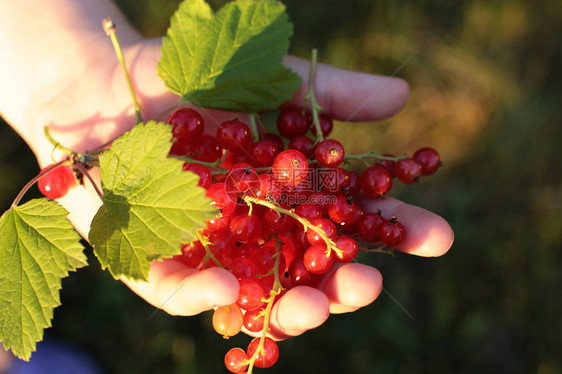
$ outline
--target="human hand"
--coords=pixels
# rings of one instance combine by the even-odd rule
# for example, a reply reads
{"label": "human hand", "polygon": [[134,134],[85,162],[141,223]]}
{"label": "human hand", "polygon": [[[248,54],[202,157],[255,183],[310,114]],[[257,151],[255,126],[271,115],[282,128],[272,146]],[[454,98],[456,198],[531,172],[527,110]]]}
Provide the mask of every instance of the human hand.
{"label": "human hand", "polygon": [[[0,101],[2,114],[30,144],[42,166],[50,163],[52,145],[44,139],[42,126],[49,125],[54,138],[69,148],[81,152],[92,149],[125,132],[135,124],[135,118],[127,88],[109,42],[101,28],[101,19],[110,14],[116,22],[131,76],[145,119],[151,119],[177,102],[176,97],[168,92],[157,75],[155,67],[159,57],[160,40],[144,40],[128,27],[118,12],[110,6],[97,5],[91,10],[64,0],[54,1],[64,3],[74,18],[64,18],[66,31],[55,30],[51,39],[36,57],[37,48],[28,48],[23,60],[36,62],[40,67],[45,61],[52,70],[46,75],[43,69],[24,69],[16,63],[5,70],[14,76],[10,80],[31,75],[32,87],[20,84],[12,85],[11,92],[2,87]],[[326,275],[319,288],[295,287],[282,297],[273,308],[271,334],[279,339],[294,336],[323,323],[330,313],[350,312],[371,303],[381,291],[382,277],[375,268],[353,263],[339,266]],[[192,269],[173,259],[153,263],[148,282],[123,281],[134,291],[153,305],[175,315],[193,315],[217,306],[234,303],[238,296],[238,281],[225,269],[213,268],[200,271]],[[401,80],[345,71],[319,64],[317,71],[316,88],[319,103],[330,116],[346,121],[379,119],[394,114],[404,106],[408,95],[408,86]],[[410,253],[426,256],[441,255],[449,249],[453,236],[451,228],[443,219],[425,210],[387,198],[368,201],[369,210],[382,209],[386,215],[397,215],[408,231],[408,237],[397,249]],[[86,237],[93,217],[101,203],[91,186],[73,188],[60,202],[70,211],[69,218],[81,234]],[[232,119],[233,113],[202,110],[211,133],[224,119]],[[307,87],[308,62],[288,56],[284,62],[303,77],[303,87]],[[41,17],[56,23],[61,15],[42,12]],[[292,104],[301,105],[305,92],[303,88],[295,97]],[[27,92],[34,92],[23,104],[14,102]],[[78,18],[72,11],[77,7],[88,16]],[[358,107],[356,97],[364,101]],[[14,41],[18,45],[27,42]]]}

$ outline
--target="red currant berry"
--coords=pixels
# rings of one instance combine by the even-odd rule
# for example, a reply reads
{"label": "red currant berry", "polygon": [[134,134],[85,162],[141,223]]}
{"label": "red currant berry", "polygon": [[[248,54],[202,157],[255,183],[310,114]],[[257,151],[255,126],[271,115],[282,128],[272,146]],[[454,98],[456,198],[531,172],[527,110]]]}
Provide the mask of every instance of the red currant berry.
{"label": "red currant berry", "polygon": [[356,241],[352,238],[343,234],[335,239],[336,246],[341,250],[341,254],[336,251],[332,251],[332,255],[334,259],[338,262],[342,263],[346,263],[350,262],[357,256],[358,252],[358,247]]}
{"label": "red currant berry", "polygon": [[238,257],[233,259],[229,267],[229,269],[237,278],[241,278],[245,277],[249,278],[254,277],[257,273],[257,267],[250,259],[243,257]]}
{"label": "red currant berry", "polygon": [[209,188],[212,182],[212,177],[211,172],[208,167],[201,164],[195,163],[184,163],[182,169],[184,171],[190,171],[198,175],[200,179],[197,185],[202,187],[206,189]]}
{"label": "red currant berry", "polygon": [[[391,160],[381,160],[381,161],[377,163],[379,165],[385,168],[388,172],[392,179],[393,178],[395,177],[395,172],[394,170],[395,166],[395,162]],[[390,154],[385,154],[382,156],[391,157],[395,157],[394,155]]]}
{"label": "red currant berry", "polygon": [[[229,267],[232,261],[234,252],[237,248],[235,242],[229,233],[223,231],[221,232],[214,232],[209,235],[209,240],[211,243],[208,247],[211,252],[214,256],[220,263],[220,266],[225,267]],[[219,266],[211,257],[205,263],[205,267],[207,268]]]}
{"label": "red currant berry", "polygon": [[338,195],[335,199],[334,203],[329,206],[328,215],[331,220],[336,224],[343,222],[344,220],[352,215],[351,206],[353,199],[343,195]]}
{"label": "red currant berry", "polygon": [[232,159],[232,161],[233,165],[239,163],[244,163],[252,165],[254,165],[254,161],[253,157],[248,150],[244,149],[239,149],[237,150],[229,152],[233,154]]}
{"label": "red currant berry", "polygon": [[379,235],[380,239],[385,245],[389,247],[393,247],[399,244],[403,239],[405,233],[405,229],[401,223],[397,221],[396,217],[392,217],[390,220],[386,220],[380,225],[379,230]]}
{"label": "red currant berry", "polygon": [[188,244],[182,244],[181,248],[182,254],[178,257],[183,263],[189,267],[193,268],[197,268],[201,263],[206,253],[205,249],[199,240]]}
{"label": "red currant berry", "polygon": [[[264,290],[264,294],[267,295],[271,295],[271,290],[272,292],[275,282],[274,276],[272,273],[271,275],[263,276],[258,278],[258,280],[262,286]],[[266,306],[263,302],[262,307]]]}
{"label": "red currant berry", "polygon": [[413,159],[422,166],[422,175],[430,175],[434,173],[439,168],[441,164],[439,154],[433,148],[425,147],[427,148],[422,148],[416,151],[413,156]]}
{"label": "red currant berry", "polygon": [[264,325],[265,318],[264,314],[264,310],[260,308],[248,311],[244,314],[244,322],[243,324],[246,329],[251,332],[258,332],[262,330]]}
{"label": "red currant berry", "polygon": [[246,353],[240,348],[232,348],[226,353],[225,358],[225,365],[228,370],[233,373],[243,373],[247,369],[248,365],[248,357]]}
{"label": "red currant berry", "polygon": [[243,323],[243,316],[241,311],[237,304],[230,304],[232,305],[218,307],[214,312],[212,320],[213,326],[216,332],[226,338],[233,336],[239,333],[242,327]]}
{"label": "red currant berry", "polygon": [[265,174],[259,174],[261,185],[260,198],[271,201],[278,202],[283,192],[284,186],[274,178],[274,175],[269,173]]}
{"label": "red currant berry", "polygon": [[347,171],[348,177],[348,182],[347,189],[344,188],[344,193],[348,194],[352,196],[357,197],[359,194],[361,190],[361,177],[358,172],[352,171]]}
{"label": "red currant berry", "polygon": [[189,140],[178,139],[174,141],[169,152],[170,155],[181,156],[186,156],[190,157],[191,156],[196,152],[194,144]]}
{"label": "red currant berry", "polygon": [[234,217],[230,223],[230,231],[235,241],[242,243],[252,243],[256,242],[259,238],[261,234],[262,229],[262,225],[260,219],[255,215],[249,215],[245,214]]}
{"label": "red currant berry", "polygon": [[173,125],[172,131],[175,138],[184,142],[190,142],[194,139],[202,135],[204,131],[204,120],[198,112],[189,108],[180,108],[171,113],[166,122],[167,123]]}
{"label": "red currant berry", "polygon": [[334,168],[338,166],[343,162],[345,155],[345,151],[343,145],[339,141],[332,139],[326,139],[318,144],[315,151],[315,156],[319,164],[325,167]]}
{"label": "red currant berry", "polygon": [[250,151],[252,158],[252,163],[257,167],[264,167],[271,166],[276,156],[281,152],[282,148],[276,143],[272,141],[268,140],[264,140],[256,142],[252,145]]}
{"label": "red currant berry", "polygon": [[[255,361],[255,366],[259,368],[267,368],[273,366],[277,361],[279,357],[279,349],[277,343],[269,337],[265,337],[264,342],[263,351],[257,353],[257,357]],[[247,349],[247,355],[251,358],[256,352],[260,342],[260,338],[254,338],[250,343]]]}
{"label": "red currant berry", "polygon": [[366,169],[363,173],[361,177],[361,185],[363,190],[368,196],[373,197],[377,197],[386,193],[391,189],[392,185],[392,180],[389,174],[386,169],[379,165],[375,165]]}
{"label": "red currant berry", "polygon": [[354,218],[355,212],[357,209],[357,204],[353,203],[353,198],[341,195],[337,195],[335,203],[330,206],[328,213],[330,218],[333,222],[337,224],[348,223]]}
{"label": "red currant berry", "polygon": [[325,246],[321,244],[311,246],[305,251],[303,261],[306,268],[309,272],[316,274],[323,274],[330,270],[333,264],[333,259],[331,256],[327,256],[327,250]]}
{"label": "red currant berry", "polygon": [[375,242],[379,240],[379,236],[378,232],[379,228],[385,220],[380,213],[365,213],[361,219],[357,222],[356,229],[361,239],[362,239],[368,242]]}
{"label": "red currant berry", "polygon": [[278,234],[287,232],[292,230],[295,224],[295,220],[291,217],[284,214],[280,214],[273,210],[268,210],[265,214],[264,219],[265,225],[272,231]]}
{"label": "red currant berry", "polygon": [[[267,274],[269,272],[274,268],[276,260],[276,249],[274,245],[269,245],[269,244],[260,248],[251,254],[250,259],[253,261],[257,268],[257,273],[261,275]],[[286,266],[284,256],[279,256],[279,267],[278,269],[280,273],[284,272]]]}
{"label": "red currant berry", "polygon": [[304,258],[301,254],[301,256],[295,257],[290,264],[288,271],[290,281],[293,286],[301,286],[301,285],[313,287],[317,285],[321,278],[319,275],[308,271],[304,263]]}
{"label": "red currant berry", "polygon": [[339,167],[335,169],[318,169],[318,176],[320,187],[323,191],[330,193],[331,195],[344,194],[347,190],[349,183],[349,179],[348,172],[344,169]]}
{"label": "red currant berry", "polygon": [[344,169],[339,167],[337,168],[336,169],[336,193],[341,194],[346,192],[350,182],[349,175],[349,173]]}
{"label": "red currant berry", "polygon": [[239,307],[245,310],[251,310],[259,308],[262,304],[262,298],[264,298],[265,294],[264,288],[262,286],[255,278],[240,278],[239,281],[240,287],[239,296],[237,302],[236,302]]}
{"label": "red currant berry", "polygon": [[221,182],[213,184],[208,188],[205,196],[210,198],[212,200],[211,205],[218,209],[220,213],[224,216],[229,216],[233,214],[236,207],[235,202],[231,199],[227,193],[227,185]]}
{"label": "red currant berry", "polygon": [[242,163],[238,163],[233,165],[225,180],[228,195],[234,202],[238,202],[238,198],[242,198],[246,196],[258,197],[262,188],[262,184],[259,176],[250,164]]}
{"label": "red currant berry", "polygon": [[275,143],[280,147],[278,148],[282,151],[283,149],[284,151],[285,145],[282,139],[279,135],[272,133],[266,133],[262,135],[262,140],[266,140],[271,141]]}
{"label": "red currant berry", "polygon": [[247,244],[243,244],[237,248],[236,252],[238,257],[240,257],[247,258],[251,260],[251,255],[256,251],[257,251],[259,247],[254,243],[249,243]]}
{"label": "red currant berry", "polygon": [[[336,228],[333,222],[328,219],[322,218],[318,218],[310,221],[312,225],[319,228],[324,231],[324,232],[328,238],[333,239],[335,238],[337,233]],[[311,245],[318,244],[324,244],[324,241],[318,232],[311,228],[307,229],[307,239]]]}
{"label": "red currant berry", "polygon": [[360,218],[363,216],[363,206],[354,202],[353,204],[352,202],[352,213],[350,217],[346,220],[340,223],[340,227],[345,231],[350,232],[355,231],[355,227]]}
{"label": "red currant berry", "polygon": [[290,140],[288,148],[290,149],[294,149],[302,153],[306,158],[310,158],[314,153],[314,141],[306,136],[302,135],[293,138]]}
{"label": "red currant berry", "polygon": [[252,143],[252,136],[250,128],[245,124],[236,120],[231,121],[227,121],[222,123],[217,130],[216,137],[219,143],[222,148],[230,150],[245,149]]}
{"label": "red currant berry", "polygon": [[415,161],[414,159],[410,158],[403,158],[405,159],[398,160],[395,165],[395,173],[397,178],[401,181],[406,184],[411,184],[418,181],[422,173],[422,166]]}
{"label": "red currant berry", "polygon": [[295,206],[308,202],[307,197],[311,194],[310,188],[312,176],[310,172],[305,179],[298,185],[293,187],[289,187],[285,189],[286,199],[286,205]]}
{"label": "red currant berry", "polygon": [[[286,266],[292,262],[295,257],[302,254],[302,251],[296,247],[291,238],[285,235],[280,235],[279,237],[282,242],[282,255],[284,259]],[[286,269],[279,269],[280,273],[284,273]],[[281,263],[281,258],[280,261]]]}
{"label": "red currant berry", "polygon": [[305,156],[302,153],[295,150],[285,150],[277,155],[273,163],[273,176],[278,182],[288,187],[295,187],[304,181],[308,174],[308,163]]}
{"label": "red currant berry", "polygon": [[[60,165],[41,177],[37,183],[41,193],[48,198],[53,199],[57,199],[65,196],[69,189],[76,183],[73,171],[68,165]],[[51,166],[41,169],[41,173]]]}
{"label": "red currant berry", "polygon": [[207,221],[207,229],[213,232],[217,232],[227,230],[229,230],[230,223],[233,217],[233,214],[227,215],[223,214],[222,212],[218,212],[214,217]]}
{"label": "red currant berry", "polygon": [[323,213],[320,206],[315,204],[303,204],[298,206],[295,210],[296,215],[297,215],[308,220],[312,220],[317,218],[321,218]]}
{"label": "red currant berry", "polygon": [[324,191],[315,191],[310,194],[309,198],[310,204],[318,206],[320,209],[322,214],[324,215],[328,213],[329,207],[333,201],[333,196]]}
{"label": "red currant berry", "polygon": [[297,109],[291,109],[287,110],[283,110],[280,114],[277,120],[277,125],[279,132],[282,136],[286,138],[291,139],[297,136],[304,135],[307,131],[310,124],[307,117],[302,111]]}
{"label": "red currant berry", "polygon": [[294,243],[297,248],[302,251],[303,251],[311,245],[308,241],[307,234],[304,230],[302,226],[298,225],[292,231],[294,239]]}
{"label": "red currant berry", "polygon": [[[323,136],[326,137],[330,134],[333,128],[333,122],[331,118],[325,115],[321,114],[320,113],[319,122],[320,126]],[[316,128],[312,122],[311,127],[311,133],[314,135],[318,134],[317,133]]]}
{"label": "red currant berry", "polygon": [[222,149],[219,144],[215,137],[207,134],[203,134],[197,138],[197,143],[193,145],[193,150],[194,154],[191,157],[195,160],[212,163],[217,161],[221,158],[222,154]]}

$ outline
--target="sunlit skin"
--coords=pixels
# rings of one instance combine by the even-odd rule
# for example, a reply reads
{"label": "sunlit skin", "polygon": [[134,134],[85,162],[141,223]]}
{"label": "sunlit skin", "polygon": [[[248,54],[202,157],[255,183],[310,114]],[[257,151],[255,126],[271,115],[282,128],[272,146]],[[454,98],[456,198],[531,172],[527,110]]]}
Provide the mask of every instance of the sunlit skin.
{"label": "sunlit skin", "polygon": [[[130,129],[135,124],[135,115],[127,87],[110,42],[101,27],[101,19],[111,16],[117,25],[117,34],[120,39],[142,110],[143,118],[164,120],[169,110],[179,99],[165,88],[156,71],[161,39],[144,39],[129,26],[114,4],[106,0],[51,0],[47,2],[21,0],[0,2],[0,113],[26,141],[43,167],[51,163],[52,146],[43,136],[43,127],[49,124],[54,138],[69,148],[79,151],[93,149]],[[271,336],[280,339],[298,335],[323,323],[331,313],[352,312],[373,302],[381,292],[382,276],[375,268],[355,263],[337,264],[325,275],[318,289],[302,286],[293,288],[278,301],[272,311]],[[199,272],[174,259],[152,263],[148,282],[134,282],[124,279],[124,283],[149,303],[173,315],[194,315],[218,306],[237,302],[239,287],[237,279],[226,270],[215,267]],[[343,121],[369,121],[388,117],[400,111],[408,100],[409,86],[400,79],[353,72],[318,64],[316,82],[317,99],[326,114]],[[368,211],[382,210],[387,217],[397,216],[409,233],[396,249],[410,254],[429,257],[442,255],[448,251],[453,241],[453,231],[444,219],[426,210],[387,197],[364,200],[363,204]],[[69,218],[81,234],[86,237],[93,217],[102,202],[89,184],[85,187],[74,188],[60,201],[70,213]],[[303,85],[288,106],[302,105],[307,88],[308,61],[288,55],[283,62],[303,77]],[[219,123],[240,115],[201,109],[208,133],[214,134]],[[57,151],[53,155],[60,160],[64,155]],[[99,173],[93,171],[94,178],[99,181]]]}

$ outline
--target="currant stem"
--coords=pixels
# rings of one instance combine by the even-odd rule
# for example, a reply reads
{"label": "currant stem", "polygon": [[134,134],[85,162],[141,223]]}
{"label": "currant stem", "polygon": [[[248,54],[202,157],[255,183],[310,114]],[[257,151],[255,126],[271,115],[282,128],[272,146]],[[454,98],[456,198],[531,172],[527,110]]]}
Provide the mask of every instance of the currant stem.
{"label": "currant stem", "polygon": [[70,161],[68,157],[56,163],[51,165],[42,171],[36,176],[27,183],[18,194],[12,203],[11,208],[17,207],[19,203],[27,191],[40,179],[58,167]]}
{"label": "currant stem", "polygon": [[[230,171],[230,170],[219,168],[220,170],[211,172],[211,175],[225,175],[229,173]],[[260,173],[269,172],[271,169],[271,167],[261,167],[257,168],[253,168],[256,173]],[[193,162],[197,162],[199,161],[195,161]]]}
{"label": "currant stem", "polygon": [[205,256],[204,263],[207,261],[205,260],[210,258],[218,267],[224,268],[224,267],[211,251],[208,246],[211,243],[206,236],[201,233],[197,231],[196,233],[199,240],[203,246],[205,250],[206,254]]}
{"label": "currant stem", "polygon": [[316,131],[316,139],[314,144],[317,144],[324,140],[323,134],[320,125],[319,114],[322,108],[316,100],[314,88],[314,84],[316,68],[317,60],[317,49],[313,48],[312,50],[310,66],[309,79],[309,88],[307,96],[305,98],[305,103],[310,101],[312,113],[313,123],[315,127]]}
{"label": "currant stem", "polygon": [[398,156],[395,157],[379,155],[379,154],[369,151],[367,152],[362,154],[352,155],[346,155],[343,160],[359,160],[363,161],[365,159],[370,158],[374,158],[380,160],[381,160],[397,161],[408,157],[406,155]]}
{"label": "currant stem", "polygon": [[257,114],[255,113],[250,113],[249,116],[250,123],[250,127],[253,137],[254,142],[256,142],[260,140],[260,136],[258,128]]}
{"label": "currant stem", "polygon": [[207,162],[195,160],[191,158],[184,156],[170,155],[167,157],[173,158],[189,163],[197,163],[210,168],[216,168],[214,169],[224,170],[228,172],[228,170],[222,168],[217,165],[223,161],[221,160],[220,160],[216,162]]}
{"label": "currant stem", "polygon": [[382,246],[384,247],[368,248],[364,249],[368,252],[382,253],[385,254],[395,257],[394,248],[390,248],[386,247]]}
{"label": "currant stem", "polygon": [[102,201],[103,204],[103,194],[99,189],[97,185],[87,170],[83,166],[81,163],[75,163],[74,166],[80,170],[80,172],[86,176],[94,188],[96,192]]}
{"label": "currant stem", "polygon": [[133,102],[137,119],[137,123],[143,122],[141,115],[141,109],[136,96],[125,62],[121,47],[118,40],[115,32],[116,26],[109,16],[103,22],[103,26],[104,30],[111,40],[116,54],[119,61],[123,70]]}
{"label": "currant stem", "polygon": [[[276,246],[276,252],[274,256],[276,256],[276,258],[274,268],[274,289],[276,284],[277,285],[281,288],[282,288],[279,271],[280,255],[281,257],[282,253],[281,241],[277,234],[274,234],[274,238]],[[280,291],[275,293],[277,294],[282,290],[278,290]]]}
{"label": "currant stem", "polygon": [[119,136],[116,137],[96,147],[91,150],[86,151],[85,153],[91,155],[97,155],[102,153],[106,151],[108,146],[112,145],[112,144],[115,140],[119,138]]}
{"label": "currant stem", "polygon": [[248,359],[249,365],[247,373],[251,374],[256,360],[258,356],[263,350],[266,336],[269,329],[270,320],[271,316],[271,312],[276,296],[279,295],[283,287],[282,286],[280,281],[279,272],[279,267],[281,252],[281,246],[279,242],[281,240],[275,235],[276,250],[275,255],[275,261],[273,269],[274,273],[274,284],[269,297],[267,301],[267,305],[265,309],[264,316],[264,324],[260,338],[259,343],[254,354]]}
{"label": "currant stem", "polygon": [[245,196],[244,201],[249,205],[253,203],[264,206],[277,212],[278,213],[283,213],[293,218],[303,225],[306,230],[310,229],[317,233],[320,237],[325,243],[327,248],[326,256],[329,257],[331,254],[331,250],[335,251],[338,255],[342,256],[343,252],[335,243],[332,239],[328,237],[324,230],[319,227],[312,225],[310,221],[298,215],[292,210],[288,210],[274,204],[268,201],[255,198],[249,196]]}
{"label": "currant stem", "polygon": [[54,149],[58,149],[69,155],[73,154],[75,152],[68,148],[64,146],[60,143],[55,140],[50,133],[48,126],[44,126],[43,131],[44,129],[44,134],[48,140],[54,147]]}

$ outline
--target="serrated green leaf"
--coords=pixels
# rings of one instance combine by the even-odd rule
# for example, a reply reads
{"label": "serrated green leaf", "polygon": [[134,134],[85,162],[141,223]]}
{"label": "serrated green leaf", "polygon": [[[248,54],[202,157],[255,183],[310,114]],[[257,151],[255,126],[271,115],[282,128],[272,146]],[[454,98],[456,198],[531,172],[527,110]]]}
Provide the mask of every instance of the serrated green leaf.
{"label": "serrated green leaf", "polygon": [[292,33],[292,27],[285,12],[285,8],[279,1],[267,0],[239,0],[227,4],[217,12],[216,17],[204,0],[185,0],[171,19],[171,25],[163,42],[161,59],[158,65],[158,71],[168,88],[193,104],[209,108],[249,113],[278,107],[283,102],[291,99],[300,86],[301,81],[298,75],[282,65],[282,59],[287,52],[289,44],[288,39]]}
{"label": "serrated green leaf", "polygon": [[182,172],[182,161],[167,157],[171,146],[171,126],[151,121],[146,124],[139,124],[115,141],[109,150],[100,155],[101,178],[104,197],[104,203],[94,217],[89,235],[94,251],[104,268],[108,267],[112,275],[116,278],[123,275],[129,278],[146,280],[151,261],[172,256],[180,253],[180,243],[195,241],[197,230],[204,227],[208,219],[212,218],[216,211],[210,204],[211,200],[205,197],[205,190],[197,186],[198,176],[191,172]]}
{"label": "serrated green leaf", "polygon": [[80,238],[67,219],[68,212],[54,201],[46,199],[36,199],[9,210],[3,214],[0,221],[0,339],[6,349],[11,349],[16,356],[28,361],[37,344],[42,338],[44,329],[50,327],[54,308],[60,304],[59,292],[62,278],[68,276],[68,272],[87,265]]}

